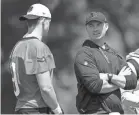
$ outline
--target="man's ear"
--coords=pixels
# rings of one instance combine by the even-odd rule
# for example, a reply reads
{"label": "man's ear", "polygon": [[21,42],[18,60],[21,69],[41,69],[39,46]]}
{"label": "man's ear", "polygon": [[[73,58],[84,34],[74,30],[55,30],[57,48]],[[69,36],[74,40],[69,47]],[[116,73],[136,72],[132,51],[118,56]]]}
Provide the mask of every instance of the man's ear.
{"label": "man's ear", "polygon": [[108,30],[109,26],[108,22],[107,24],[106,22],[105,25],[106,30]]}

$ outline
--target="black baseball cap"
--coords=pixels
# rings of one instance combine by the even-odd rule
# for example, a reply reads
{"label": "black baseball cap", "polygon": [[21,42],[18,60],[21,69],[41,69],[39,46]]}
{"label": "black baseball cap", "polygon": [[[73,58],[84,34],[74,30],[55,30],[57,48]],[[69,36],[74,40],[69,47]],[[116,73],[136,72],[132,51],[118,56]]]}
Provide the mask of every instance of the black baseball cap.
{"label": "black baseball cap", "polygon": [[89,22],[94,21],[98,21],[103,23],[107,22],[106,16],[101,12],[93,12],[89,13],[89,14],[86,18],[86,26]]}

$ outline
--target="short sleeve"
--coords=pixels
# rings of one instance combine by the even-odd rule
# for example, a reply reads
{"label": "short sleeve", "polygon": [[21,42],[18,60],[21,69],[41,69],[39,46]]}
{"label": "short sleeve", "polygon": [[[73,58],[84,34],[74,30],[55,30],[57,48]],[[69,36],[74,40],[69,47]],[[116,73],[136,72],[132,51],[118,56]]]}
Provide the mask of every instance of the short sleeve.
{"label": "short sleeve", "polygon": [[53,56],[51,52],[48,47],[43,44],[41,45],[32,45],[32,46],[30,45],[27,47],[25,60],[24,64],[25,62],[25,66],[26,74],[37,74],[45,72],[55,68],[55,64]]}

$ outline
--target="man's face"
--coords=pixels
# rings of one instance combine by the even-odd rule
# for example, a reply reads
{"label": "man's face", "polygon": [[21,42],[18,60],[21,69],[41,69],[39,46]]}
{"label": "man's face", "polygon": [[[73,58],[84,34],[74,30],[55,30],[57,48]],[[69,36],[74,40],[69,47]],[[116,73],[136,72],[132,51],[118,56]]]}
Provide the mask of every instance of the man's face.
{"label": "man's face", "polygon": [[93,21],[89,22],[86,26],[86,28],[90,38],[92,39],[96,39],[100,37],[103,29],[104,23],[97,21]]}

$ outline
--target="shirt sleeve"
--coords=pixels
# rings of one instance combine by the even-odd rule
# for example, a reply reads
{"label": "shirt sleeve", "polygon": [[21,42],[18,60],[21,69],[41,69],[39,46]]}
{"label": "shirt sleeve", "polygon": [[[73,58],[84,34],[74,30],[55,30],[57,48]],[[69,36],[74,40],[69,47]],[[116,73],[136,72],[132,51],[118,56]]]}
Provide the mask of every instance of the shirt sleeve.
{"label": "shirt sleeve", "polygon": [[42,44],[43,45],[35,46],[31,46],[31,45],[27,47],[26,55],[25,60],[25,66],[26,74],[37,74],[45,72],[50,70],[54,68],[55,68],[55,64],[53,56],[50,51],[48,47]]}
{"label": "shirt sleeve", "polygon": [[[137,84],[137,78],[133,71],[132,70],[131,75],[125,75],[126,83],[124,89],[127,90],[131,90],[136,88]],[[121,58],[120,59],[120,70],[125,66],[129,67],[125,59]]]}
{"label": "shirt sleeve", "polygon": [[76,76],[77,77],[81,80],[82,84],[92,93],[99,93],[102,87],[103,83],[104,82],[100,79],[99,74],[99,72],[94,61],[92,57],[89,56],[89,52],[84,52],[77,54],[74,66],[74,68]]}
{"label": "shirt sleeve", "polygon": [[134,66],[137,77],[138,80],[139,78],[139,63],[138,65],[137,60],[136,62],[134,58],[132,58],[126,61],[130,63]]}
{"label": "shirt sleeve", "polygon": [[139,79],[139,49],[138,49],[134,52],[129,53],[126,57],[126,60],[131,63],[134,67],[137,74],[137,79]]}

